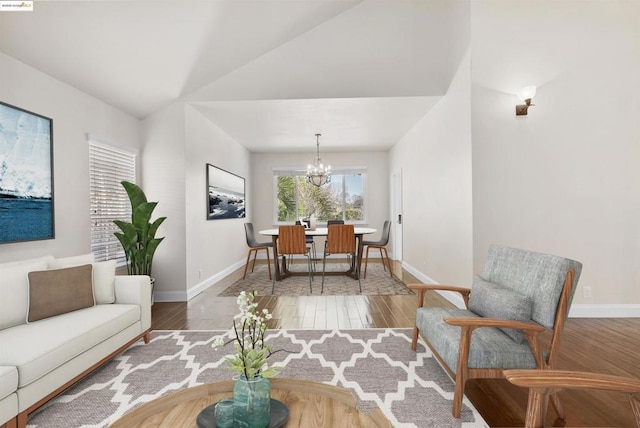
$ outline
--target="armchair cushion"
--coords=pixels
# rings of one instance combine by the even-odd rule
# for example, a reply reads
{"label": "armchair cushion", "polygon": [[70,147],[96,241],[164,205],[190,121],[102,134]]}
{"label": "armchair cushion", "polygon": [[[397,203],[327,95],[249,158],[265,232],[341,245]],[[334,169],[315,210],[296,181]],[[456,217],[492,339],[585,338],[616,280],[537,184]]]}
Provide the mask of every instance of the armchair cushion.
{"label": "armchair cushion", "polygon": [[568,269],[573,269],[575,273],[570,292],[569,307],[581,272],[582,264],[571,259],[519,249],[511,248],[498,245],[490,245],[484,270],[480,277],[486,280],[514,290],[531,298],[533,302],[531,319],[549,329],[554,329],[556,312],[558,303]]}
{"label": "armchair cushion", "polygon": [[[469,301],[469,310],[483,317],[490,318],[496,318],[520,321],[528,321],[531,319],[533,303],[531,298],[516,291],[485,280],[480,277],[474,278]],[[525,336],[522,331],[513,329],[502,328],[501,330],[513,340],[519,344],[525,340]]]}
{"label": "armchair cushion", "polygon": [[[491,368],[500,369],[517,367],[522,368],[537,368],[536,361],[527,342],[521,343],[516,343],[499,329],[492,327],[476,328],[472,333],[468,364],[468,368]],[[461,331],[459,327],[447,324],[442,318],[449,317],[480,317],[476,314],[467,310],[455,308],[435,307],[423,307],[417,309],[416,324],[422,334],[442,358],[448,367],[455,373],[457,368]]]}

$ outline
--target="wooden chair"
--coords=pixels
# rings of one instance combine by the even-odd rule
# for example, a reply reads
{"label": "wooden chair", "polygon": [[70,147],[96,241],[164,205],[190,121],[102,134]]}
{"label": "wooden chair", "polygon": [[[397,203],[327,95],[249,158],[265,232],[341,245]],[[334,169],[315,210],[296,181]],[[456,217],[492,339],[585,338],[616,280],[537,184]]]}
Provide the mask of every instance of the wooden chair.
{"label": "wooden chair", "polygon": [[[284,262],[287,256],[293,257],[295,255],[306,255],[308,263],[309,280],[310,292],[312,292],[312,276],[311,253],[311,247],[307,246],[304,226],[300,225],[291,225],[289,226],[279,226],[278,241],[278,256],[282,256]],[[275,278],[274,276],[272,286],[272,294],[275,288]]]}
{"label": "wooden chair", "polygon": [[[475,278],[471,289],[456,286],[416,284],[408,286],[418,292],[418,306],[411,349],[416,350],[418,335],[422,336],[437,358],[455,381],[454,399],[452,413],[454,417],[459,418],[466,380],[474,378],[502,378],[506,369],[553,369],[558,356],[561,334],[582,267],[581,263],[566,258],[496,245],[492,245],[489,250],[483,274]],[[459,292],[462,296],[467,309],[435,307],[423,307],[424,294],[431,290],[441,290]],[[553,331],[549,349],[543,349],[537,336],[548,329]],[[564,416],[556,395],[551,399],[559,415]]]}
{"label": "wooden chair", "polygon": [[[386,246],[389,242],[391,222],[389,221],[385,221],[382,230],[381,239],[377,241],[363,241],[363,246],[367,247],[365,262],[364,276],[362,277],[366,279],[368,261],[369,255],[369,251],[371,248],[375,248],[379,249],[382,260],[383,268],[386,272],[385,259],[386,258],[389,270],[391,277],[393,277],[392,269],[391,264],[387,251]],[[384,250],[384,256],[382,255]]]}
{"label": "wooden chair", "polygon": [[358,280],[360,292],[362,291],[359,268],[359,264],[357,258],[357,250],[355,234],[353,225],[335,224],[329,224],[328,229],[323,258],[323,271],[321,293],[323,292],[324,282],[326,267],[326,256],[330,254],[346,254],[352,257],[352,265],[356,269],[356,273]]}
{"label": "wooden chair", "polygon": [[254,255],[252,267],[252,272],[253,272],[255,265],[257,253],[261,250],[265,250],[267,257],[267,264],[269,276],[269,279],[272,279],[270,264],[269,248],[272,248],[272,242],[257,242],[256,240],[252,223],[245,223],[245,227],[246,241],[249,247],[249,251],[247,256],[247,260],[244,269],[243,280],[245,279],[251,255],[253,253]]}
{"label": "wooden chair", "polygon": [[[316,254],[316,249],[314,237],[312,236],[305,236],[306,238],[306,244],[311,245],[313,256],[313,261],[314,271],[315,269]],[[308,226],[304,225],[302,221],[298,220],[294,223],[297,225],[301,225],[305,226],[305,230]]]}
{"label": "wooden chair", "polygon": [[529,388],[529,396],[525,424],[525,428],[534,428],[543,427],[549,398],[554,396],[558,391],[566,389],[584,389],[610,391],[627,394],[636,419],[636,425],[640,428],[640,379],[618,376],[585,372],[552,370],[506,370],[503,375],[511,382],[516,385]]}

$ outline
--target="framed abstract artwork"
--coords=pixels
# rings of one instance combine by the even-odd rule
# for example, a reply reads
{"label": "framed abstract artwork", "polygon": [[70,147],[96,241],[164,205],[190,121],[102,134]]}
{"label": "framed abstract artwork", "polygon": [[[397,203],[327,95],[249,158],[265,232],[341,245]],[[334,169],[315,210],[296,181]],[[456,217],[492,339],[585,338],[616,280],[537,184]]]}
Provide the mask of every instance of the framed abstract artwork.
{"label": "framed abstract artwork", "polygon": [[242,177],[217,167],[206,163],[207,173],[207,220],[245,218],[245,179]]}
{"label": "framed abstract artwork", "polygon": [[55,238],[54,229],[53,166],[53,120],[35,113],[4,103],[0,101],[0,214],[0,243],[7,243],[51,239]]}

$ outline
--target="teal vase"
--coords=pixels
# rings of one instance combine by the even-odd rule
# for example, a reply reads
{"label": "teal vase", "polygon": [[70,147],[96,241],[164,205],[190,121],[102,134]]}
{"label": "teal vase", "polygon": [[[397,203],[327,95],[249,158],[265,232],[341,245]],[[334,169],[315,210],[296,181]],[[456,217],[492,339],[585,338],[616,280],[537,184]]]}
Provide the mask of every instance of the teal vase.
{"label": "teal vase", "polygon": [[270,381],[260,376],[247,380],[243,375],[235,383],[233,389],[233,414],[234,428],[264,428],[268,426],[270,422]]}

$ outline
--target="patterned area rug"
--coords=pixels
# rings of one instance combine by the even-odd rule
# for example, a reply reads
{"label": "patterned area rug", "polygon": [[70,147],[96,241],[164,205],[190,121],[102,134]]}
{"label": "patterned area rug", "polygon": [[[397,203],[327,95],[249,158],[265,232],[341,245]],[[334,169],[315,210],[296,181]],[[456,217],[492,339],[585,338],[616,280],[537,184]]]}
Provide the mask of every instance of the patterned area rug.
{"label": "patterned area rug", "polygon": [[[312,282],[312,292],[310,292],[308,276],[291,276],[281,281],[276,281],[274,292],[271,292],[272,282],[269,278],[266,264],[256,265],[254,272],[247,272],[246,279],[237,281],[218,295],[223,296],[236,296],[242,291],[248,291],[257,290],[257,294],[261,296],[269,295],[288,296],[321,295],[322,273],[322,261],[316,264],[318,270]],[[367,271],[367,278],[362,280],[362,295],[382,295],[415,294],[412,290],[406,287],[404,283],[395,277],[392,278],[388,271],[384,271],[381,263],[369,263]],[[345,275],[325,276],[324,295],[350,295],[359,294],[358,281]],[[327,271],[346,271],[349,266],[345,263],[327,263]],[[289,270],[306,272],[306,264],[295,264]],[[364,263],[362,268],[364,273]]]}
{"label": "patterned area rug", "polygon": [[[367,413],[378,406],[395,427],[451,427],[472,428],[488,426],[465,396],[460,420],[451,417],[451,402],[455,386],[423,343],[419,343],[417,353],[410,350],[412,329],[363,329],[358,330],[273,330],[268,332],[267,340],[274,349],[286,349],[271,356],[270,363],[284,367],[279,376],[291,378],[308,379],[348,388],[357,398],[359,409]],[[146,345],[141,341],[33,414],[28,421],[28,427],[66,428],[82,426],[103,427],[114,421],[133,408],[172,391],[211,382],[232,379],[232,373],[223,368],[229,366],[223,356],[234,353],[232,343],[219,350],[212,349],[211,344],[216,337],[231,338],[229,331],[154,331],[150,345]]]}

